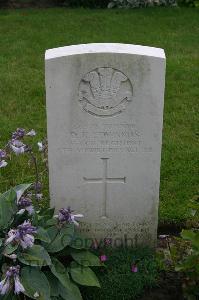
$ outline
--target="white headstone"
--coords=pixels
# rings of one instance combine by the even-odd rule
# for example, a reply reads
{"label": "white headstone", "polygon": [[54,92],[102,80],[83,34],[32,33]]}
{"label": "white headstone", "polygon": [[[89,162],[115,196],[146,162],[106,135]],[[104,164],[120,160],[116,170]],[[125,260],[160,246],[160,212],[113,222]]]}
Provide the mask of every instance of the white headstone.
{"label": "white headstone", "polygon": [[121,44],[87,44],[70,46],[47,50],[45,59],[46,63],[46,81],[49,157],[50,190],[51,194],[51,205],[58,209],[69,206],[77,212],[84,214],[84,221],[80,228],[87,236],[98,239],[111,238],[114,245],[121,243],[144,244],[154,245],[156,240],[158,213],[160,170],[162,134],[165,69],[165,55],[163,49],[142,46]]}

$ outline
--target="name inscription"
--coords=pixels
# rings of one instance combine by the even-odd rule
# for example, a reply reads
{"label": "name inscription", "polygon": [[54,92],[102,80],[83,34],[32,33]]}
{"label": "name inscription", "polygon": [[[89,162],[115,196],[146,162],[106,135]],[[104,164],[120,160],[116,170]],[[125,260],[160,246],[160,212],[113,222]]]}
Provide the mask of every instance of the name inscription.
{"label": "name inscription", "polygon": [[77,126],[72,129],[66,136],[65,144],[62,149],[67,152],[71,152],[88,153],[86,152],[95,153],[113,153],[124,152],[128,153],[141,152],[152,152],[152,146],[144,144],[143,133],[133,123],[129,124],[126,123],[122,124],[109,124],[111,123],[101,125],[95,124],[91,127],[83,127]]}

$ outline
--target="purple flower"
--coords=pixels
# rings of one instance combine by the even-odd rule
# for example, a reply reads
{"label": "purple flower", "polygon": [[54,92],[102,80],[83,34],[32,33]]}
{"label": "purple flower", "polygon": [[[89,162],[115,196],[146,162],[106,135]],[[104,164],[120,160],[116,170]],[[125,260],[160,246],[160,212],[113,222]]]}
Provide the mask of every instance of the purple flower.
{"label": "purple flower", "polygon": [[15,229],[11,229],[8,233],[8,238],[6,239],[5,244],[7,245],[11,243],[16,240],[17,232],[17,230]]}
{"label": "purple flower", "polygon": [[6,156],[6,152],[4,150],[0,149],[0,168],[6,167],[8,163],[2,158],[5,158]]}
{"label": "purple flower", "polygon": [[28,146],[24,144],[21,140],[23,139],[25,135],[28,136],[35,136],[36,134],[36,133],[33,129],[30,131],[26,133],[26,130],[22,128],[17,128],[17,129],[12,135],[12,140],[10,142],[10,146],[13,152],[17,155],[22,154],[27,151],[28,151]]}
{"label": "purple flower", "polygon": [[6,245],[11,244],[9,243],[15,242],[22,246],[23,249],[29,248],[33,246],[34,244],[34,237],[33,235],[37,233],[36,227],[32,226],[30,221],[28,220],[29,221],[24,221],[24,223],[18,226],[17,229],[11,229],[8,233],[8,237],[5,242]]}
{"label": "purple flower", "polygon": [[6,156],[6,152],[4,150],[0,149],[0,159],[7,157]]}
{"label": "purple flower", "polygon": [[19,140],[12,140],[10,144],[10,146],[13,151],[16,155],[23,154],[25,151],[27,146]]}
{"label": "purple flower", "polygon": [[20,292],[24,292],[25,290],[22,284],[21,283],[19,278],[20,266],[12,266],[11,268],[10,266],[8,270],[7,270],[5,278],[0,282],[0,293],[1,295],[5,295],[10,289],[12,287],[12,283],[14,283],[14,292],[15,294],[19,294]]}
{"label": "purple flower", "polygon": [[104,240],[104,244],[107,245],[111,245],[112,243],[112,239],[110,238],[105,238]]}
{"label": "purple flower", "polygon": [[37,181],[39,182],[35,182],[34,184],[34,188],[38,193],[41,192],[42,188],[42,186],[41,182]]}
{"label": "purple flower", "polygon": [[32,215],[34,212],[34,208],[32,204],[32,200],[30,198],[26,197],[21,197],[19,201],[18,202],[18,206],[20,209],[17,214],[21,215],[22,214],[26,211],[27,211],[29,215]]}
{"label": "purple flower", "polygon": [[3,295],[4,295],[9,291],[10,287],[10,278],[5,277],[0,283],[0,294]]}
{"label": "purple flower", "polygon": [[76,218],[80,218],[84,216],[81,214],[72,214],[73,211],[72,211],[69,206],[67,209],[65,208],[60,209],[58,215],[59,216],[54,216],[58,218],[59,222],[63,223],[65,222],[69,223],[73,223],[77,226],[79,226],[79,223],[74,219]]}
{"label": "purple flower", "polygon": [[17,128],[17,129],[12,135],[12,139],[14,140],[23,138],[26,132],[25,129],[21,128]]}
{"label": "purple flower", "polygon": [[131,268],[131,272],[136,273],[138,272],[138,268],[136,264],[132,264]]}
{"label": "purple flower", "polygon": [[23,293],[25,290],[23,286],[20,281],[19,276],[15,276],[14,279],[15,289],[14,293],[17,294],[19,294],[21,291]]}
{"label": "purple flower", "polygon": [[101,262],[104,262],[108,260],[107,256],[103,254],[104,255],[100,255],[100,257],[99,257]]}

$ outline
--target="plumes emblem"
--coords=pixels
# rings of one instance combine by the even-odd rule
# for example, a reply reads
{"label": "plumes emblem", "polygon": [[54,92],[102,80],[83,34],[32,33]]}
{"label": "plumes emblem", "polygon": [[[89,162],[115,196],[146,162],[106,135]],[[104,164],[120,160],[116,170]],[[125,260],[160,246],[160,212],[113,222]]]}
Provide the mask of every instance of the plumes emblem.
{"label": "plumes emblem", "polygon": [[124,111],[128,102],[132,101],[133,91],[132,85],[130,81],[127,76],[120,71],[112,68],[106,67],[101,67],[103,68],[98,68],[86,74],[81,81],[79,87],[79,100],[84,110],[91,114],[104,117],[107,116],[112,116]]}

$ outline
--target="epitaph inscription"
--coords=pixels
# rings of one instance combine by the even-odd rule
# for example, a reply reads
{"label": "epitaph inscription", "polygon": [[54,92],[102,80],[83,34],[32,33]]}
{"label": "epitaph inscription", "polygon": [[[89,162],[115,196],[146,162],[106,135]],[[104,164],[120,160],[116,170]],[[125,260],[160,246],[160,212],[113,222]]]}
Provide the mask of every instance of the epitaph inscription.
{"label": "epitaph inscription", "polygon": [[106,67],[101,67],[91,71],[84,76],[81,81],[79,87],[79,101],[82,106],[84,110],[93,115],[104,117],[113,116],[118,114],[125,110],[128,103],[132,101],[133,93],[133,89],[132,85],[130,81],[126,75],[120,71],[112,68]]}

